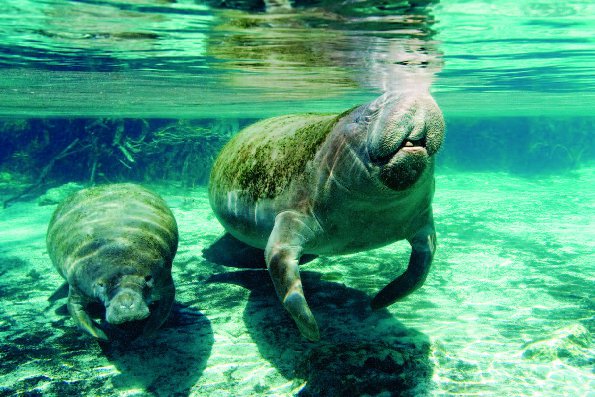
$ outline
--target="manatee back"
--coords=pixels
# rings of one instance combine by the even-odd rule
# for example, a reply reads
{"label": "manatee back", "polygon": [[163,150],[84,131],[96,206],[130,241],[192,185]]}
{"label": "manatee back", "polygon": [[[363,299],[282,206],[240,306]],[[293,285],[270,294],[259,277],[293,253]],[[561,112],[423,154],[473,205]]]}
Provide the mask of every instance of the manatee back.
{"label": "manatee back", "polygon": [[[68,198],[56,208],[49,225],[46,239],[49,255],[54,265],[62,276],[68,280],[77,268],[92,263],[102,263],[102,266],[117,266],[122,265],[144,267],[156,274],[169,274],[178,243],[178,233],[176,221],[164,200],[154,193],[140,186],[132,184],[110,184],[81,190]],[[160,269],[149,269],[156,264],[163,267],[162,272],[153,272]]]}
{"label": "manatee back", "polygon": [[219,201],[224,202],[228,192],[238,192],[245,201],[254,203],[260,199],[273,199],[285,191],[291,181],[295,180],[304,170],[308,161],[312,160],[338,120],[337,115],[317,114],[300,114],[282,116],[263,120],[252,125],[241,131],[227,143],[220,153],[212,168],[209,185],[209,196],[216,213]]}

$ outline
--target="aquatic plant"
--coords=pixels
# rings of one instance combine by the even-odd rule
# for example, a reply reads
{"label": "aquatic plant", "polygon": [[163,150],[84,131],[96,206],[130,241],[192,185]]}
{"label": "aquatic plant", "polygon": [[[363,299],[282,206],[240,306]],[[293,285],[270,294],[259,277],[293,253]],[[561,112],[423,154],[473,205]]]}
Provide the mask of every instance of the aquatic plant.
{"label": "aquatic plant", "polygon": [[527,132],[530,142],[527,153],[529,158],[542,164],[545,168],[560,169],[573,169],[577,167],[588,157],[589,153],[593,154],[592,140],[593,124],[589,127],[583,122],[582,128],[574,128],[570,130],[563,121],[546,118],[539,118],[530,124]]}
{"label": "aquatic plant", "polygon": [[521,174],[550,173],[574,170],[595,160],[595,145],[591,137],[595,128],[595,119],[591,117],[569,119],[548,117],[536,118],[523,117],[521,118],[490,119],[476,118],[451,118],[448,122],[448,132],[445,144],[438,158],[441,166],[467,170],[484,171],[507,171]]}
{"label": "aquatic plant", "polygon": [[239,130],[239,122],[235,120],[215,120],[204,126],[188,120],[179,120],[154,131],[151,136],[142,146],[143,157],[138,161],[142,164],[141,170],[143,175],[138,177],[147,180],[178,180],[185,186],[205,185],[208,180],[210,169],[215,157],[219,150],[229,138]]}
{"label": "aquatic plant", "polygon": [[186,186],[206,184],[211,164],[217,151],[240,128],[238,120],[200,120],[196,121],[182,120],[160,120],[99,118],[95,119],[30,119],[17,124],[10,122],[0,127],[0,141],[5,140],[11,142],[0,149],[0,158],[5,159],[0,169],[3,174],[3,180],[12,181],[16,179],[15,175],[26,175],[27,185],[3,201],[5,207],[18,200],[43,193],[49,187],[73,181],[91,185],[101,182],[163,180],[179,181]]}
{"label": "aquatic plant", "polygon": [[[206,185],[213,160],[221,147],[244,125],[253,120],[223,119],[196,120],[87,118],[57,119],[14,119],[0,120],[0,195],[6,207],[15,201],[40,195],[48,188],[70,182],[87,184],[122,181],[174,181],[184,186]],[[549,117],[537,118],[524,117],[499,119],[467,118],[452,118],[448,120],[448,131],[445,145],[438,157],[439,169],[450,168],[471,171],[506,171],[523,174],[548,173],[573,170],[593,162],[595,158],[595,143],[592,139],[595,123],[595,117],[565,119]]]}

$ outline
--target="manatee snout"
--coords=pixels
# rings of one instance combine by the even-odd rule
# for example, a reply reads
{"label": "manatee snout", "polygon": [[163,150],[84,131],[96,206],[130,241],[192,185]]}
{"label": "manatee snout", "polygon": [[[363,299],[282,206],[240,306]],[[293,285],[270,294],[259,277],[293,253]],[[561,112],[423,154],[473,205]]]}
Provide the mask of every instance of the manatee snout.
{"label": "manatee snout", "polygon": [[370,122],[368,128],[368,151],[371,162],[380,168],[380,178],[385,185],[394,190],[402,190],[407,188],[417,181],[430,162],[430,158],[440,149],[444,136],[444,124],[442,114],[432,97],[428,95],[399,96],[392,94],[385,94],[368,106]]}
{"label": "manatee snout", "polygon": [[106,319],[110,324],[117,325],[127,322],[143,320],[150,315],[150,310],[141,292],[130,290],[122,290],[115,294],[106,307]]}
{"label": "manatee snout", "polygon": [[143,320],[150,315],[149,303],[153,285],[151,276],[144,277],[132,274],[127,274],[118,277],[113,286],[103,299],[106,307],[106,320],[111,324],[118,325],[126,322]]}
{"label": "manatee snout", "polygon": [[370,104],[367,111],[369,123],[368,128],[368,138],[367,145],[371,161],[378,164],[387,164],[401,149],[415,148],[424,149],[429,156],[435,154],[441,146],[443,138],[444,125],[441,112],[432,97],[428,95],[419,95],[413,96],[397,95],[388,93],[382,96]]}

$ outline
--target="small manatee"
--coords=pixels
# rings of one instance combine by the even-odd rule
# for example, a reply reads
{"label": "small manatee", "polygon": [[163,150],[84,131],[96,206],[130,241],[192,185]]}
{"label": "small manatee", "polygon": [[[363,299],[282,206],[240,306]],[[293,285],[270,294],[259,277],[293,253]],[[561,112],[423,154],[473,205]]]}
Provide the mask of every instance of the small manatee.
{"label": "small manatee", "polygon": [[96,338],[109,339],[105,330],[90,317],[91,306],[98,303],[105,307],[105,321],[116,328],[126,329],[135,324],[142,324],[142,333],[148,335],[161,326],[168,316],[175,297],[175,289],[171,273],[172,263],[178,246],[178,230],[174,216],[163,200],[153,192],[134,184],[111,184],[81,190],[69,197],[58,206],[53,215],[48,228],[46,241],[50,258],[58,271],[65,279],[68,285],[68,310],[78,326]]}

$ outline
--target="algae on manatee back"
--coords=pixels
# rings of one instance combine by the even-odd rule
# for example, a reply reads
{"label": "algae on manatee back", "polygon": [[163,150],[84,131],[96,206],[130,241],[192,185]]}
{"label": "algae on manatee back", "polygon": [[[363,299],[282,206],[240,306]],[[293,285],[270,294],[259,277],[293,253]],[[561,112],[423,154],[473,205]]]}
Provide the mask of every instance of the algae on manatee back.
{"label": "algae on manatee back", "polygon": [[[250,126],[242,131],[242,135],[236,135],[222,150],[213,166],[210,187],[222,190],[240,190],[249,196],[254,202],[263,198],[269,199],[275,197],[285,190],[290,183],[300,176],[309,161],[313,159],[316,153],[337,121],[337,115],[326,115],[306,114],[282,116],[264,120]],[[277,132],[274,127],[280,128]]]}

